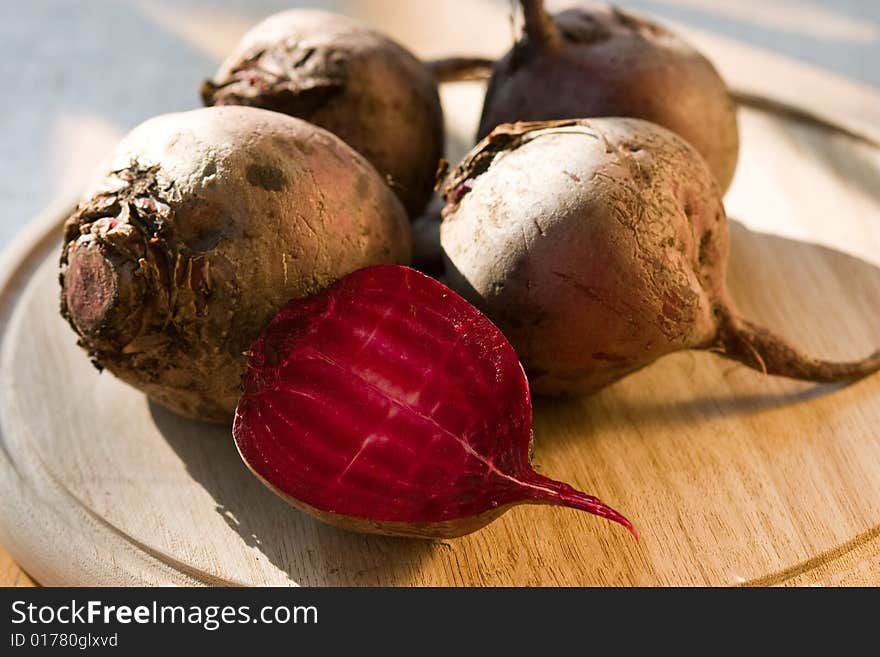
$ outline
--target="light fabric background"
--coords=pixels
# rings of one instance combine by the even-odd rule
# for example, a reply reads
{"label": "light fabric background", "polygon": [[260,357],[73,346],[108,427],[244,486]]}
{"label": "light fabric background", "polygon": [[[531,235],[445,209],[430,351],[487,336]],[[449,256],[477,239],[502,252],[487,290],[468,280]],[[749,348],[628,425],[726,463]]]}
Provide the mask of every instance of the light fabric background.
{"label": "light fabric background", "polygon": [[[103,153],[128,129],[155,114],[198,107],[198,82],[211,74],[230,45],[253,23],[275,11],[298,5],[318,6],[360,17],[404,42],[422,56],[437,56],[449,52],[500,54],[505,44],[481,36],[480,19],[488,9],[512,4],[507,0],[444,0],[443,13],[461,18],[438,23],[436,0],[313,0],[304,3],[285,0],[30,0],[0,3],[0,75],[6,88],[0,114],[0,249],[6,246],[20,229],[38,213],[54,209],[75,195]],[[737,0],[618,0],[618,4],[662,19],[709,30],[880,88],[880,3],[872,0]],[[549,2],[551,8],[567,7],[573,1]]]}

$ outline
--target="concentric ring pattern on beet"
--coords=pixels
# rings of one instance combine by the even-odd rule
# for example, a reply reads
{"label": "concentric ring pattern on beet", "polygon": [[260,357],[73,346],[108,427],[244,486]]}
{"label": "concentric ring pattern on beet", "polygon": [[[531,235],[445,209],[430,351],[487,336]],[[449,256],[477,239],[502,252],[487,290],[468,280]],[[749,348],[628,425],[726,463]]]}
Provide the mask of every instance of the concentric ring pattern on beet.
{"label": "concentric ring pattern on beet", "polygon": [[246,464],[264,483],[295,506],[334,524],[359,531],[424,537],[457,536],[477,530],[516,504],[549,504],[576,508],[619,522],[632,531],[629,521],[597,499],[535,472],[529,461],[532,415],[527,379],[512,347],[488,318],[441,283],[409,268],[394,265],[369,267],[347,276],[317,296],[292,302],[279,312],[252,347],[233,430],[237,447]]}

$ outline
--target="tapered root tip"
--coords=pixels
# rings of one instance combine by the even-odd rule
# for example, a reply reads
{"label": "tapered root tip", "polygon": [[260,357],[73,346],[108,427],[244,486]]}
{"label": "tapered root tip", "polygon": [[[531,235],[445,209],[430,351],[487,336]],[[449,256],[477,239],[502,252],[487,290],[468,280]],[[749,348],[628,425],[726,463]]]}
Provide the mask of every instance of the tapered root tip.
{"label": "tapered root tip", "polygon": [[861,361],[837,362],[822,360],[803,353],[788,344],[785,340],[766,329],[729,313],[723,317],[717,345],[725,357],[735,360],[763,373],[819,383],[831,383],[853,381],[880,371],[880,349]]}
{"label": "tapered root tip", "polygon": [[564,483],[538,475],[539,479],[532,489],[532,496],[535,501],[581,510],[617,523],[626,528],[636,541],[639,537],[637,530],[627,518],[595,496],[584,493]]}
{"label": "tapered root tip", "polygon": [[637,531],[631,522],[624,516],[613,508],[609,506],[596,497],[588,495],[573,490],[568,494],[561,494],[559,500],[559,504],[571,508],[587,511],[597,516],[610,520],[619,524],[626,528],[636,541],[639,537]]}

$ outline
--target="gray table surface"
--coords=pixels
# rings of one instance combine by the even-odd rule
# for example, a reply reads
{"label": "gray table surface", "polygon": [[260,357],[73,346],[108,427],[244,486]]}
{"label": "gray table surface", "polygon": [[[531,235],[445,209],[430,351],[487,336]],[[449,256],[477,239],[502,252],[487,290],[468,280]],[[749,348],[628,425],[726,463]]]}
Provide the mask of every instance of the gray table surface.
{"label": "gray table surface", "polygon": [[[273,12],[296,5],[318,6],[370,19],[378,27],[402,8],[404,0],[313,0],[309,3],[278,0],[32,0],[0,3],[0,75],[7,86],[0,116],[3,137],[0,141],[0,248],[4,247],[34,217],[61,198],[73,196],[95,158],[85,152],[106,151],[122,133],[154,114],[198,107],[198,83],[213,72],[223,53],[211,43],[212,30],[223,43],[232,42],[248,25]],[[880,88],[880,2],[869,0],[818,1],[774,0],[620,0],[618,4],[647,14],[707,30],[800,60]],[[461,4],[507,6],[509,0],[456,0]],[[405,0],[409,11],[417,3],[429,15],[433,0]],[[550,2],[553,9],[573,2]]]}

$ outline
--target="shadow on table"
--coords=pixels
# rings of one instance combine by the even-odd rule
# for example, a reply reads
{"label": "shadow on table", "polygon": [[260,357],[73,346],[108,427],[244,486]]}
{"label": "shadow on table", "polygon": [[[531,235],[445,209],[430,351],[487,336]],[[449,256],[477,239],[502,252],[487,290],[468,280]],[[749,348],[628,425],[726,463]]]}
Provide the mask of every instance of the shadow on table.
{"label": "shadow on table", "polygon": [[150,410],[157,428],[184,463],[188,472],[215,500],[217,509],[232,530],[239,534],[246,544],[257,549],[277,568],[287,573],[293,583],[305,585],[404,585],[417,578],[422,563],[443,546],[439,543],[420,540],[356,534],[331,527],[291,507],[264,486],[249,472],[239,456],[229,428],[185,419],[151,403]]}

